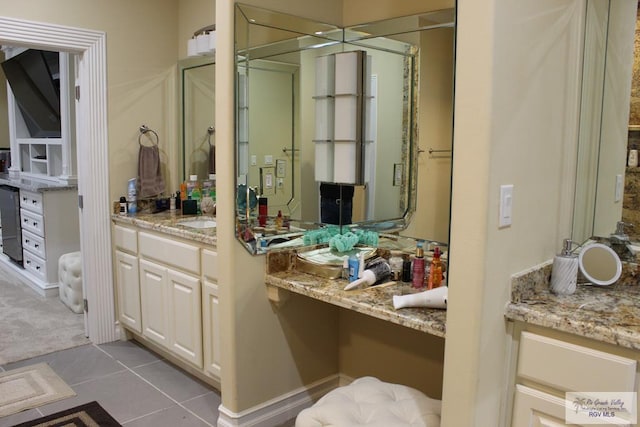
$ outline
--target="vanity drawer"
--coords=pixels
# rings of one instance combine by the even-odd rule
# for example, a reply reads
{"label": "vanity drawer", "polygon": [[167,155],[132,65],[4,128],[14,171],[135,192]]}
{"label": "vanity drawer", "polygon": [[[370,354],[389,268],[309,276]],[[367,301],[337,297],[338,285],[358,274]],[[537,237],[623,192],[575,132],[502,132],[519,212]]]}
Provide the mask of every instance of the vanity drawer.
{"label": "vanity drawer", "polygon": [[38,278],[43,281],[46,281],[47,278],[46,265],[45,261],[32,254],[27,251],[23,251],[23,258],[24,260],[23,265],[25,269]]}
{"label": "vanity drawer", "polygon": [[517,373],[520,378],[526,379],[564,391],[634,392],[636,370],[636,361],[631,359],[604,352],[528,332],[522,332],[519,352]]}
{"label": "vanity drawer", "polygon": [[20,204],[21,208],[27,209],[34,212],[41,214],[43,213],[43,198],[41,193],[35,193],[23,190],[20,190]]}
{"label": "vanity drawer", "polygon": [[206,277],[213,280],[217,281],[218,277],[218,265],[217,252],[207,249],[202,249],[202,274]]}
{"label": "vanity drawer", "polygon": [[200,248],[189,244],[169,239],[145,232],[139,232],[138,237],[139,251],[142,256],[162,262],[163,264],[170,265],[195,274],[200,275]]}
{"label": "vanity drawer", "polygon": [[42,259],[46,259],[46,254],[45,243],[44,238],[36,235],[26,230],[22,230],[22,242],[23,248],[33,253]]}
{"label": "vanity drawer", "polygon": [[115,225],[113,235],[114,239],[114,243],[116,247],[125,251],[133,254],[137,254],[138,250],[137,231],[135,230],[117,225]]}
{"label": "vanity drawer", "polygon": [[21,214],[21,226],[23,230],[28,230],[37,235],[44,236],[44,223],[43,216],[39,214],[26,210],[24,208],[20,210]]}

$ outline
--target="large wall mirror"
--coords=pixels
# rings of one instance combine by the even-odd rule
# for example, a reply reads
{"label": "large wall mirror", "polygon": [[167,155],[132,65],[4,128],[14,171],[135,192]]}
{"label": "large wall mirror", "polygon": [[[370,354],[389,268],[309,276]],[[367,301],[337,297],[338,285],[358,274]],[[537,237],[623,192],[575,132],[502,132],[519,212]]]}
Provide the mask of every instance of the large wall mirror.
{"label": "large wall mirror", "polygon": [[616,223],[621,220],[632,225],[625,227],[632,239],[637,241],[640,234],[640,205],[637,193],[640,182],[640,168],[625,166],[629,150],[640,148],[640,139],[634,135],[640,124],[640,105],[637,100],[640,84],[638,51],[634,52],[634,42],[636,38],[637,0],[587,0],[585,20],[584,56],[582,80],[582,93],[573,230],[572,237],[575,242],[583,242],[592,237],[609,237],[616,229]]}
{"label": "large wall mirror", "polygon": [[215,64],[212,57],[195,57],[181,60],[178,64],[180,95],[180,132],[182,140],[182,181],[188,180],[190,175],[197,175],[200,181],[207,179],[210,173],[215,173],[215,126],[214,122],[215,112]]}
{"label": "large wall mirror", "polygon": [[[272,239],[264,238],[276,235],[282,240],[311,228],[333,225],[343,228],[363,227],[385,232],[400,231],[406,227],[412,216],[428,212],[415,212],[418,187],[428,185],[417,181],[419,156],[426,155],[419,147],[444,145],[448,154],[446,180],[450,182],[453,97],[452,78],[453,67],[454,9],[438,10],[411,16],[345,28],[241,4],[236,4],[236,149],[238,237],[252,253],[258,253],[266,249]],[[425,61],[447,70],[446,99],[436,101],[440,111],[434,116],[434,109],[421,108],[420,98],[430,94],[426,81],[431,75],[420,71]],[[448,236],[450,186],[433,187],[433,199],[446,209],[446,217],[434,225],[444,230],[440,235]],[[440,141],[428,141],[431,128],[419,129],[426,115],[445,118],[431,126],[449,128]],[[436,54],[435,44],[444,38],[448,41],[446,55]],[[426,231],[414,237],[435,240],[435,236]]]}

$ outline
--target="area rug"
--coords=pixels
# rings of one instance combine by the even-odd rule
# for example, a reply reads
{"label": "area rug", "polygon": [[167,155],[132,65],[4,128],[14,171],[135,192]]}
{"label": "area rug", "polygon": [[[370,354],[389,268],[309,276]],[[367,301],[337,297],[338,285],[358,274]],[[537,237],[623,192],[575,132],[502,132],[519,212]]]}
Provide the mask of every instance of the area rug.
{"label": "area rug", "polygon": [[56,426],[73,427],[121,427],[121,425],[96,402],[95,401],[34,420],[16,425],[15,427],[52,427]]}
{"label": "area rug", "polygon": [[12,414],[76,395],[74,391],[45,363],[37,364],[15,369],[0,373],[0,417]]}

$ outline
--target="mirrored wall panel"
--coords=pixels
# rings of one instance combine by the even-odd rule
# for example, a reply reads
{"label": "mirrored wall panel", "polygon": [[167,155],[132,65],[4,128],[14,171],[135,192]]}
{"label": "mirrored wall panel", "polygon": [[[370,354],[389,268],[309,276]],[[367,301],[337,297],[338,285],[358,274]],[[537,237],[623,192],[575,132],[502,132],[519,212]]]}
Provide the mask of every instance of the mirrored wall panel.
{"label": "mirrored wall panel", "polygon": [[[236,106],[237,236],[252,253],[267,250],[276,236],[279,244],[288,239],[297,239],[305,230],[331,225],[342,228],[364,227],[387,232],[399,231],[405,227],[416,206],[417,188],[418,136],[420,84],[420,63],[429,53],[422,47],[430,45],[430,31],[446,32],[451,41],[454,36],[454,9],[437,11],[344,29],[330,25],[249,6],[238,4],[236,8],[237,87]],[[449,121],[441,125],[452,127],[452,87],[444,106]],[[434,55],[432,61],[445,61],[449,71],[453,70],[453,49],[446,56]],[[448,185],[442,189],[448,207],[450,197]]]}

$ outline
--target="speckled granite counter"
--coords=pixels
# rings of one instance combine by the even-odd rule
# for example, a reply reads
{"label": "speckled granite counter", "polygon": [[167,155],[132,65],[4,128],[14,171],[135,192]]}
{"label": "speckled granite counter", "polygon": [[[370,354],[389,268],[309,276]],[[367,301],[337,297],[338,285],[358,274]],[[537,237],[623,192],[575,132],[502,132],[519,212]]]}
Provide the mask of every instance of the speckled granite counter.
{"label": "speckled granite counter", "polygon": [[216,229],[212,228],[199,229],[185,226],[180,224],[181,221],[185,221],[191,219],[215,219],[209,216],[182,215],[180,211],[166,211],[154,214],[146,213],[141,213],[134,215],[127,215],[125,216],[113,214],[111,218],[113,222],[117,224],[130,225],[143,229],[159,232],[181,238],[215,246],[217,244]]}
{"label": "speckled granite counter", "polygon": [[57,191],[73,189],[77,189],[77,185],[73,184],[61,184],[57,183],[24,178],[16,178],[14,179],[10,178],[8,174],[0,174],[0,185],[8,185],[25,190],[34,192]]}
{"label": "speckled granite counter", "polygon": [[269,253],[268,258],[267,273],[265,279],[267,285],[283,289],[303,295],[341,307],[437,336],[445,337],[446,310],[419,308],[407,308],[395,310],[392,304],[392,296],[411,293],[415,292],[409,284],[395,284],[375,286],[360,290],[344,291],[347,281],[342,279],[326,279],[313,275],[296,271],[288,267],[289,261],[286,254],[280,253]]}
{"label": "speckled granite counter", "polygon": [[611,286],[578,285],[576,293],[566,296],[558,296],[549,291],[551,268],[551,261],[515,276],[512,281],[512,302],[507,305],[505,315],[507,319],[541,326],[640,351],[640,285],[638,281],[640,270],[638,263],[623,263],[623,273],[620,280]]}

